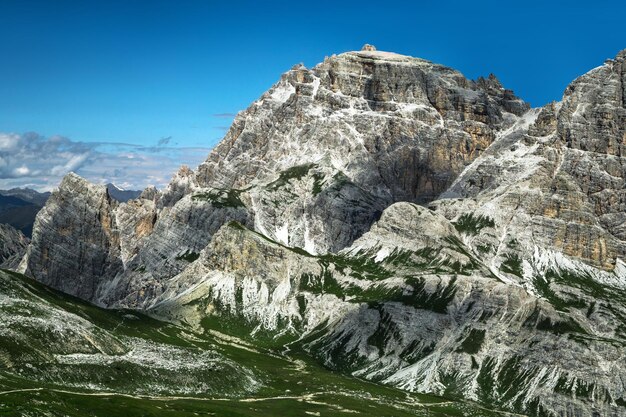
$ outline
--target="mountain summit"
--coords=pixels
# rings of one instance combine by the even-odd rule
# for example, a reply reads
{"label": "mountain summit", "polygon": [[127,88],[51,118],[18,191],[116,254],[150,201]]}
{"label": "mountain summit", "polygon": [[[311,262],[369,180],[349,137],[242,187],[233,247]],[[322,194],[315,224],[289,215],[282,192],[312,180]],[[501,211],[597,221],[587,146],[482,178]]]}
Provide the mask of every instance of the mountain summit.
{"label": "mountain summit", "polygon": [[43,283],[102,306],[136,309],[198,331],[245,335],[251,344],[266,339],[298,346],[329,368],[411,391],[426,392],[476,401],[486,407],[533,415],[624,415],[626,400],[624,345],[626,341],[626,215],[624,185],[626,177],[626,57],[625,52],[572,82],[560,102],[533,110],[493,76],[470,81],[456,70],[426,60],[380,51],[367,44],[363,50],[332,56],[310,69],[299,64],[281,76],[277,83],[236,117],[225,137],[196,171],[182,167],[162,193],[152,189],[122,204],[112,199],[104,186],[93,185],[73,174],[66,177],[37,217],[32,239],[19,270]]}

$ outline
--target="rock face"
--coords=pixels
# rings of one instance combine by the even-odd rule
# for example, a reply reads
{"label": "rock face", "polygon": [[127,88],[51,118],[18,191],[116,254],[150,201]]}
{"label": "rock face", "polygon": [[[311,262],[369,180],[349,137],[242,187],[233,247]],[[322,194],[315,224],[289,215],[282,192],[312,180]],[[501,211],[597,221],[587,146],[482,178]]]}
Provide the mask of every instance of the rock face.
{"label": "rock face", "polygon": [[463,168],[492,143],[498,131],[508,127],[529,107],[507,90],[503,89],[495,78],[472,82],[455,70],[423,60],[385,52],[366,50],[331,57],[310,70],[298,65],[282,76],[280,81],[249,108],[238,115],[226,136],[198,169],[199,185],[220,188],[244,188],[254,181],[275,178],[276,174],[305,163],[317,163],[344,174],[352,181],[387,202],[401,200],[428,202],[446,189]]}
{"label": "rock face", "polygon": [[[572,263],[543,276],[568,278],[581,287],[573,298],[576,287],[555,287],[549,298],[540,298],[518,285],[500,280],[463,241],[467,236],[462,227],[425,208],[406,203],[398,203],[388,208],[373,229],[340,254],[317,256],[278,244],[235,223],[225,225],[193,264],[170,282],[169,289],[148,308],[149,312],[202,329],[204,325],[222,332],[245,331],[258,338],[269,333],[299,343],[328,367],[408,389],[464,397],[494,406],[535,415],[593,415],[624,415],[620,405],[626,388],[623,382],[623,321],[612,321],[626,313],[620,288],[597,286],[589,276],[574,282],[579,271]],[[585,280],[601,289],[595,297],[585,293]],[[207,315],[217,317],[207,325]]]}
{"label": "rock face", "polygon": [[117,203],[110,198],[105,186],[91,184],[74,174],[69,174],[64,178],[57,191],[52,194],[46,205],[37,216],[31,243],[20,266],[20,270],[44,283],[67,293],[89,300],[94,300],[103,278],[115,275],[123,269],[120,254],[120,240],[113,213]]}
{"label": "rock face", "polygon": [[[517,130],[503,138],[500,146],[495,146],[471,166],[442,197],[465,197],[464,204],[452,204],[465,212],[470,201],[479,205],[471,210],[496,212],[508,226],[500,231],[513,235],[532,252],[535,246],[547,249],[553,249],[608,271],[614,270],[618,259],[624,259],[626,249],[624,227],[626,219],[624,200],[624,181],[626,175],[621,154],[626,126],[626,110],[623,95],[623,81],[626,76],[626,55],[623,51],[615,59],[575,80],[566,90],[562,102],[550,105],[527,116],[537,120],[528,130]],[[449,205],[448,201],[442,200],[436,204]]]}
{"label": "rock face", "polygon": [[6,224],[0,224],[0,265],[4,268],[15,268],[23,256],[30,241],[22,233],[11,226]]}
{"label": "rock face", "polygon": [[22,270],[44,283],[102,305],[135,308],[200,329],[246,334],[252,341],[270,336],[299,345],[330,368],[407,389],[467,398],[495,408],[533,415],[608,416],[625,415],[626,287],[623,146],[626,140],[625,52],[571,83],[560,102],[531,110],[492,75],[472,82],[447,66],[369,48],[328,58],[311,70],[298,65],[282,76],[278,83],[237,117],[227,135],[196,171],[182,167],[165,190],[146,189],[139,198],[122,204],[111,200],[104,187],[92,186],[74,175],[67,176],[38,216],[32,241],[21,264]]}

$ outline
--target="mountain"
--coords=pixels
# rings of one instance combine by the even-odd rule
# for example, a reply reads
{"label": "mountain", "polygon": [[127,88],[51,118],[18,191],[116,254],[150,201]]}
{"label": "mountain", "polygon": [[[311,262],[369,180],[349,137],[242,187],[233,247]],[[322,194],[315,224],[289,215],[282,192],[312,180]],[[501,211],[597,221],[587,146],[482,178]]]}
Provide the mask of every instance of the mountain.
{"label": "mountain", "polygon": [[296,65],[246,110],[238,114],[226,136],[196,171],[183,166],[163,192],[152,188],[124,204],[112,199],[105,186],[91,184],[73,173],[65,177],[36,218],[33,237],[18,270],[47,285],[103,307],[138,310],[198,333],[235,335],[255,347],[270,341],[276,346],[297,346],[328,369],[412,392],[429,393],[477,403],[486,408],[536,416],[626,416],[626,300],[623,295],[626,288],[623,148],[626,138],[626,50],[571,83],[560,102],[533,110],[491,75],[474,81],[443,65],[370,48],[333,56],[311,69]]}
{"label": "mountain", "polygon": [[34,190],[26,188],[15,188],[8,190],[0,190],[0,224],[7,224],[19,230],[27,236],[31,236],[32,230],[36,215],[46,202],[50,194],[49,192],[44,193],[40,193]]}
{"label": "mountain", "polygon": [[126,190],[119,188],[115,185],[111,183],[107,183],[106,187],[111,197],[116,200],[120,202],[126,202],[132,199],[136,199],[141,195],[141,191],[130,190]]}
{"label": "mountain", "polygon": [[49,192],[39,192],[35,190],[28,188],[13,188],[8,190],[0,190],[0,195],[8,197],[15,197],[38,206],[43,206],[46,202],[51,193]]}

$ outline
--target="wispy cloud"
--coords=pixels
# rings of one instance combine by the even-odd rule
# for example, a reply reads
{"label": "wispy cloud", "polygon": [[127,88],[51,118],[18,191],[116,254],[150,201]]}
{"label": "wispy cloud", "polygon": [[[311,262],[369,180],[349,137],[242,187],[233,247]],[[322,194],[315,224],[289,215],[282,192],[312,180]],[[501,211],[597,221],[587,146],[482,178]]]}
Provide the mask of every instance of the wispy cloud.
{"label": "wispy cloud", "polygon": [[149,147],[117,142],[88,142],[74,141],[61,136],[44,137],[35,133],[20,134],[0,133],[0,188],[22,187],[26,186],[40,190],[49,190],[57,186],[64,175],[72,170],[94,182],[101,183],[113,182],[127,189],[141,189],[149,185],[161,187],[167,184],[172,176],[183,163],[194,167],[204,161],[210,149],[202,147],[174,147],[168,146],[172,137],[165,137],[158,141],[157,146]]}
{"label": "wispy cloud", "polygon": [[234,118],[236,115],[236,113],[216,113],[218,114],[213,114],[213,117],[220,118]]}

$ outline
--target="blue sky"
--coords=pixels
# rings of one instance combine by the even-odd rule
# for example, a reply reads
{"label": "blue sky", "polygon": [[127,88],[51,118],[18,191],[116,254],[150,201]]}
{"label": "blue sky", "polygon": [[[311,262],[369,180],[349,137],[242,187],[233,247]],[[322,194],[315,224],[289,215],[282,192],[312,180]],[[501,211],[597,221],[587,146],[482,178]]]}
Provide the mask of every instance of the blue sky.
{"label": "blue sky", "polygon": [[[0,7],[0,136],[0,186],[29,185],[43,189],[56,185],[60,172],[71,168],[97,181],[115,180],[128,187],[142,187],[152,181],[161,186],[179,164],[198,165],[221,137],[236,112],[245,108],[297,62],[311,67],[328,55],[361,48],[363,43],[373,43],[377,48],[428,59],[456,68],[471,79],[494,72],[506,86],[536,107],[559,98],[569,82],[626,47],[626,33],[623,22],[626,11],[626,2],[597,0],[592,2],[502,2],[406,1],[288,2],[242,1],[234,2],[192,1],[57,1],[1,0]],[[56,175],[46,168],[38,169],[26,156],[19,160],[19,148],[61,138],[84,152],[82,160],[65,145],[66,163],[53,165]],[[92,155],[111,157],[100,171]],[[146,165],[133,165],[138,158],[146,158]]]}

